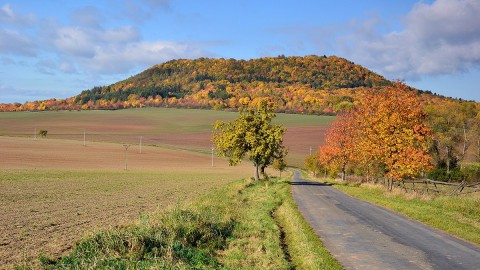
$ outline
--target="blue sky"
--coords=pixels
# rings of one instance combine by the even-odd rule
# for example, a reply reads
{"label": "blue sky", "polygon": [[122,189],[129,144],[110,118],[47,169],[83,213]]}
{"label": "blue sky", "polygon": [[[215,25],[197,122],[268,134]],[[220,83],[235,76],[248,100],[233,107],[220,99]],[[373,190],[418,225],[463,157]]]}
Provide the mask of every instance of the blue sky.
{"label": "blue sky", "polygon": [[104,1],[30,1],[0,1],[0,103],[21,102],[53,98],[66,98],[98,85],[107,85],[134,75],[155,64],[178,58],[216,57],[246,59],[270,56],[336,55],[362,65],[390,79],[400,79],[417,88],[452,97],[480,101],[480,19],[480,0],[382,0],[290,1],[278,0],[256,1],[244,0],[234,1],[132,0]]}

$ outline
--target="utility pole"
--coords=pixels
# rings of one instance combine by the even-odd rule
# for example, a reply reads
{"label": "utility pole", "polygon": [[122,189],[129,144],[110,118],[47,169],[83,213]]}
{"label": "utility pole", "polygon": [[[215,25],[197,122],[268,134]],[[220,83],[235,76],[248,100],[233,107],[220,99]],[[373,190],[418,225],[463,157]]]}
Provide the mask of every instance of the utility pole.
{"label": "utility pole", "polygon": [[83,146],[86,146],[86,130],[84,127],[84,133],[83,140],[84,138],[83,142]]}
{"label": "utility pole", "polygon": [[130,146],[131,145],[125,144],[123,144],[123,146],[125,149],[125,170],[128,170],[128,167],[127,160],[128,162],[127,157],[127,151]]}
{"label": "utility pole", "polygon": [[211,150],[211,159],[212,165],[210,166],[214,167],[214,151],[215,149],[212,145]]}
{"label": "utility pole", "polygon": [[142,152],[142,142],[143,136],[140,136],[140,155]]}

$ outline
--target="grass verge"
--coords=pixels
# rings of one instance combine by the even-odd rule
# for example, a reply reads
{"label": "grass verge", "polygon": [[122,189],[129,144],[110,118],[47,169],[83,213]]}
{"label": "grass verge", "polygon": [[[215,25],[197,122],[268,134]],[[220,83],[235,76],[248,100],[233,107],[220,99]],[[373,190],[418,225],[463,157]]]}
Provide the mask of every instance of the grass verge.
{"label": "grass verge", "polygon": [[382,185],[365,184],[342,182],[338,182],[326,180],[336,188],[348,194],[353,197],[377,204],[402,214],[410,218],[421,222],[430,226],[444,231],[458,237],[480,245],[480,197],[476,195],[450,196],[439,196],[435,197],[411,192],[407,193],[400,189],[389,192]]}
{"label": "grass verge", "polygon": [[253,182],[249,180],[234,183],[216,192],[191,203],[166,211],[144,215],[134,224],[99,232],[79,242],[69,255],[59,258],[50,258],[44,255],[40,259],[42,267],[48,269],[149,269],[153,268],[172,269],[312,269],[341,269],[340,265],[325,250],[312,230],[300,216],[291,197],[289,183],[283,179],[275,179],[265,182]]}
{"label": "grass verge", "polygon": [[275,216],[285,235],[284,239],[287,246],[288,253],[295,268],[300,269],[344,269],[337,260],[333,258],[327,249],[323,245],[319,238],[307,222],[303,218],[299,212],[295,203],[290,195],[285,198],[284,202],[280,205],[275,214]]}

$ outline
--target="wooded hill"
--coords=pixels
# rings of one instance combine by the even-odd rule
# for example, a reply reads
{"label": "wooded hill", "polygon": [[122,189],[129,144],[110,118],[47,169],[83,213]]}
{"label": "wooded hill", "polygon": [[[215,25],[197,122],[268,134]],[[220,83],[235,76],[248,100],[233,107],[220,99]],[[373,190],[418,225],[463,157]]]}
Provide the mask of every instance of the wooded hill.
{"label": "wooded hill", "polygon": [[277,103],[279,112],[323,114],[333,114],[338,110],[347,106],[351,106],[361,88],[377,88],[393,84],[389,80],[345,59],[334,56],[319,56],[289,57],[279,56],[247,60],[198,58],[194,60],[174,60],[154,66],[132,77],[108,86],[95,87],[71,98],[59,100],[55,99],[13,104],[0,104],[0,111],[40,110],[115,109],[143,107],[173,107],[235,110],[245,104],[255,106],[258,100],[265,98],[273,99]]}

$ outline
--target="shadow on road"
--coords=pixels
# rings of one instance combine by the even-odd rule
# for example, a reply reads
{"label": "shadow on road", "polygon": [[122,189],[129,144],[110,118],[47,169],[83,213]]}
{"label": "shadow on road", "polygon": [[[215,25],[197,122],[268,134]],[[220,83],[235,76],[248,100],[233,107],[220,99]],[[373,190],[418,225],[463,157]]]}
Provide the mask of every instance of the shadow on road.
{"label": "shadow on road", "polygon": [[318,182],[302,181],[298,182],[290,182],[290,185],[295,186],[331,186],[331,184]]}

